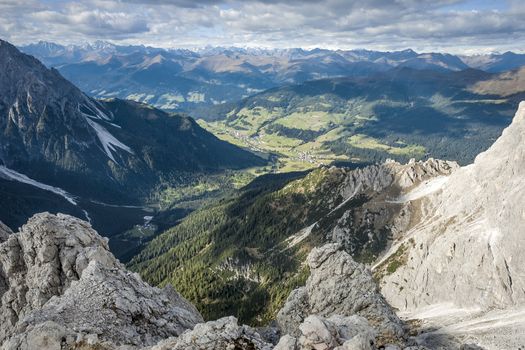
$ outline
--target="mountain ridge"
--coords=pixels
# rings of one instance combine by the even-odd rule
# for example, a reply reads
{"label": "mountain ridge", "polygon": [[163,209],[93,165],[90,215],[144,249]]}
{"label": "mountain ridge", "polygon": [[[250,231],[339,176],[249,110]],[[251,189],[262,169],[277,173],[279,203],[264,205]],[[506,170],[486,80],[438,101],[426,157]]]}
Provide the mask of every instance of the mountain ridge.
{"label": "mountain ridge", "polygon": [[[121,97],[149,103],[167,110],[190,110],[197,106],[218,104],[234,101],[269,88],[318,79],[345,76],[365,76],[398,67],[444,71],[459,71],[469,68],[477,68],[496,73],[516,68],[525,64],[525,54],[507,54],[478,57],[465,63],[466,57],[441,53],[418,53],[412,50],[386,52],[365,50],[287,49],[211,48],[191,51],[184,49],[164,49],[141,46],[125,46],[103,43],[92,45],[73,45],[65,46],[54,44],[42,43],[21,47],[22,50],[37,57],[50,66],[55,66],[68,78],[95,97]],[[164,59],[151,65],[152,60],[159,55]],[[220,87],[228,87],[227,91]]]}
{"label": "mountain ridge", "polygon": [[[265,161],[249,152],[219,140],[203,129],[190,117],[169,114],[140,103],[115,99],[101,101],[90,98],[68,81],[56,70],[47,68],[33,57],[22,53],[9,43],[0,40],[0,125],[0,158],[2,187],[9,194],[2,199],[20,197],[1,218],[15,229],[34,213],[29,186],[37,187],[39,198],[35,198],[35,207],[45,208],[44,192],[48,191],[53,203],[48,210],[58,207],[68,213],[89,219],[96,201],[119,205],[143,205],[159,184],[174,182],[189,174],[207,174],[265,164]],[[110,231],[107,225],[98,226],[100,216],[91,215],[99,229]],[[134,219],[135,223],[143,222],[144,213]],[[15,186],[8,186],[14,181],[19,183]],[[56,201],[57,193],[63,200]]]}

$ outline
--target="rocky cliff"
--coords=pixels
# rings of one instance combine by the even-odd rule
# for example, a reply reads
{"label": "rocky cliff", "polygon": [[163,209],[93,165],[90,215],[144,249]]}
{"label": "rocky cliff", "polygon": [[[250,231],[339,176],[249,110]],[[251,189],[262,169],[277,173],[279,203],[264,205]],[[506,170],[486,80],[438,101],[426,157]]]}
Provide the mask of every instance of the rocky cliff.
{"label": "rocky cliff", "polygon": [[[400,199],[409,208],[420,213],[417,222],[400,235],[400,239],[376,266],[376,274],[382,277],[382,292],[390,303],[404,312],[407,317],[426,319],[431,327],[445,327],[441,332],[478,339],[481,345],[497,349],[523,347],[525,339],[517,334],[525,334],[525,325],[520,317],[525,310],[525,255],[522,250],[525,245],[525,188],[523,163],[525,159],[525,103],[522,102],[512,123],[490,149],[478,156],[473,164],[460,169],[438,183],[423,184]],[[413,193],[428,193],[418,199]]]}
{"label": "rocky cliff", "polygon": [[108,250],[107,240],[98,235],[87,223],[69,216],[43,213],[34,216],[18,233],[12,233],[8,237],[2,236],[0,246],[0,341],[4,349],[66,349],[79,347],[83,344],[98,343],[108,348],[123,344],[136,348],[154,344],[164,338],[178,335],[203,320],[197,310],[170,287],[162,290],[148,286],[135,274],[127,272]]}

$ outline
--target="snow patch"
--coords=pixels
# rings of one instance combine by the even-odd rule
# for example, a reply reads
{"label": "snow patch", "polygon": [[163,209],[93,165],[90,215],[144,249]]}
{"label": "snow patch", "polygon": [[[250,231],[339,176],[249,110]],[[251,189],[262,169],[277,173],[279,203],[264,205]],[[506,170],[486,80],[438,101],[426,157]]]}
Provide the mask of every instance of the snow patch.
{"label": "snow patch", "polygon": [[[83,114],[91,117],[96,119],[100,119],[108,121],[112,119],[111,118],[99,108],[97,106],[90,98],[84,95],[85,104],[81,105],[91,111],[94,115],[88,115],[84,113]],[[79,110],[80,110],[80,105],[78,106]]]}
{"label": "snow patch", "polygon": [[64,190],[60,188],[47,185],[32,179],[23,174],[17,172],[2,165],[0,165],[0,177],[8,180],[21,182],[47,191],[52,192],[61,196],[73,205],[77,205],[76,199],[70,194]]}
{"label": "snow patch", "polygon": [[127,146],[114,137],[110,132],[101,125],[87,117],[85,119],[89,124],[95,131],[103,147],[106,154],[113,162],[117,163],[112,153],[117,151],[117,148],[121,149],[131,154],[134,154],[130,147]]}

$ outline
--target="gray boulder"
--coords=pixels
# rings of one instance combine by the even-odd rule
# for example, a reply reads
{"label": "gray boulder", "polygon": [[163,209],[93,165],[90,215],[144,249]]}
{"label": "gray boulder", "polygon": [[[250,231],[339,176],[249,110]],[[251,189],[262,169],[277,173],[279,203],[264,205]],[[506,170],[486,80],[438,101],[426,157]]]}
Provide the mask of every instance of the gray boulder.
{"label": "gray boulder", "polygon": [[237,319],[233,317],[225,317],[218,320],[199,324],[192,330],[187,331],[177,338],[171,338],[161,342],[148,350],[212,350],[216,349],[255,350],[269,350],[273,348],[272,344],[266,343],[256,331],[250,327],[244,325],[240,326],[237,323]]}
{"label": "gray boulder", "polygon": [[377,332],[377,341],[379,345],[391,343],[402,343],[405,332],[404,325],[381,295],[369,269],[353,260],[349,254],[340,250],[340,246],[336,244],[328,244],[320,248],[313,249],[307,260],[311,274],[307,281],[306,286],[293,291],[290,295],[285,305],[278,313],[277,320],[283,332],[297,338],[302,334],[301,326],[310,315],[314,315],[329,318],[333,316],[346,317],[355,315],[363,317]]}
{"label": "gray boulder", "polygon": [[[19,233],[12,234],[0,246],[0,340],[3,349],[61,349],[52,344],[65,344],[68,349],[85,342],[104,344],[108,347],[125,344],[137,348],[154,344],[167,337],[179,335],[203,320],[196,309],[171,288],[160,289],[149,286],[136,274],[130,273],[113,257],[108,248],[107,239],[101,237],[84,221],[62,214],[41,213],[34,216],[21,229]],[[43,347],[38,344],[50,344]]]}

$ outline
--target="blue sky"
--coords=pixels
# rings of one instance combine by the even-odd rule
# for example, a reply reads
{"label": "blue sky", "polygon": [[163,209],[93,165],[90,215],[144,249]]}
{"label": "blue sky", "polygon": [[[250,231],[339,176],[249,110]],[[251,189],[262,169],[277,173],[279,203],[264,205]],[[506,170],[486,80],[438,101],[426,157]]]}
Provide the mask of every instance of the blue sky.
{"label": "blue sky", "polygon": [[320,47],[345,49],[358,48],[389,50],[412,48],[418,51],[436,51],[468,54],[512,50],[522,52],[525,47],[525,1],[511,0],[504,1],[482,0],[221,0],[86,0],[80,1],[58,0],[0,0],[0,37],[19,45],[42,40],[67,44],[105,40],[122,44],[143,44],[160,47],[245,46],[258,47]]}

